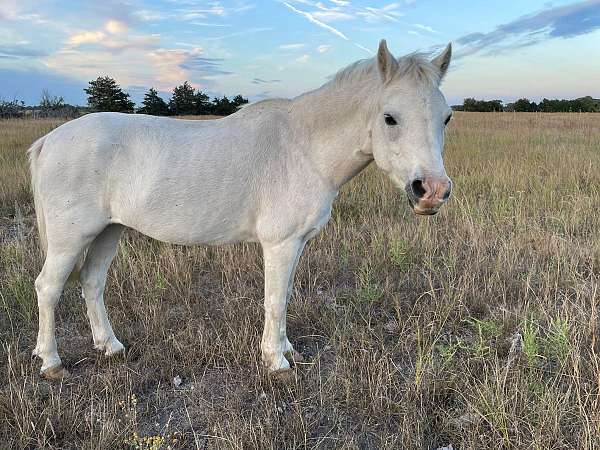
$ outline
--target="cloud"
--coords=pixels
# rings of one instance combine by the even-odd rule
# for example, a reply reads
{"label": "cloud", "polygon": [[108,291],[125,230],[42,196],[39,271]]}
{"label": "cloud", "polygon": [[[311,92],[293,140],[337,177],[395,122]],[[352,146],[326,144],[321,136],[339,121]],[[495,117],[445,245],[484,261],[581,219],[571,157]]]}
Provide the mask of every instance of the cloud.
{"label": "cloud", "polygon": [[209,58],[201,56],[203,53],[200,49],[196,49],[196,51],[200,50],[199,54],[190,53],[184,62],[180,64],[181,68],[197,74],[203,77],[217,75],[229,75],[234,73],[232,72],[221,69],[222,59],[220,58]]}
{"label": "cloud", "polygon": [[327,10],[325,11],[317,11],[311,14],[316,18],[324,22],[328,22],[344,20],[350,20],[354,18],[353,16],[347,13],[339,11],[331,10]]}
{"label": "cloud", "polygon": [[398,18],[403,16],[404,14],[398,11],[401,5],[398,3],[392,3],[380,8],[369,7],[365,7],[363,11],[357,12],[357,15],[362,17],[368,22],[377,22],[383,20],[398,22]]}
{"label": "cloud", "polygon": [[[350,42],[357,47],[369,53],[372,53],[371,50],[353,41],[343,33],[337,29],[331,26],[316,18],[313,13],[306,12],[298,9],[293,6],[287,2],[283,1],[281,3],[290,9],[294,12],[306,18],[307,20],[316,25],[345,40]],[[295,0],[308,5],[313,5],[310,1],[304,0]],[[318,3],[313,6],[321,8],[322,4]]]}
{"label": "cloud", "polygon": [[15,45],[0,45],[0,58],[7,59],[12,59],[33,57],[37,57],[46,56],[46,52],[36,49],[34,49],[17,44]]}
{"label": "cloud", "polygon": [[306,54],[303,55],[295,59],[295,61],[301,64],[304,64],[308,62],[310,58],[310,55]]}
{"label": "cloud", "polygon": [[73,46],[78,46],[83,44],[94,43],[99,43],[103,41],[106,35],[100,31],[83,31],[85,32],[78,33],[70,36],[67,43]]}
{"label": "cloud", "polygon": [[137,10],[132,13],[134,17],[144,22],[151,22],[164,20],[168,19],[171,15],[162,11],[150,10],[144,9],[140,9],[142,10]]}
{"label": "cloud", "polygon": [[328,45],[324,44],[325,45],[319,45],[317,48],[318,53],[320,53],[322,54],[327,52],[331,50],[332,49],[332,45]]}
{"label": "cloud", "polygon": [[299,10],[287,2],[283,2],[284,5],[294,12],[304,17],[311,22],[316,25],[320,27],[345,40],[349,41],[349,38],[340,31],[333,27],[321,21],[316,18],[310,13],[303,11]]}
{"label": "cloud", "polygon": [[127,26],[124,22],[117,20],[111,19],[113,20],[110,20],[106,23],[105,28],[109,33],[114,34],[121,34],[127,31],[128,27]]}
{"label": "cloud", "polygon": [[159,34],[143,35],[131,34],[127,26],[119,21],[111,20],[104,25],[104,30],[92,30],[80,31],[68,37],[64,47],[60,50],[42,59],[42,63],[55,72],[88,80],[104,74],[114,77],[119,82],[126,86],[143,85],[156,87],[160,90],[169,90],[174,86],[188,79],[196,87],[204,88],[215,84],[214,78],[234,74],[222,67],[223,60],[218,58],[209,58],[201,47],[193,46],[188,49],[162,48]]}
{"label": "cloud", "polygon": [[600,0],[588,0],[568,5],[546,9],[534,14],[522,17],[512,22],[498,26],[495,30],[487,33],[472,33],[455,40],[462,48],[455,54],[458,58],[468,56],[485,50],[496,52],[512,48],[517,48],[534,45],[544,40],[555,38],[569,38],[589,33],[600,29]]}
{"label": "cloud", "polygon": [[17,2],[13,0],[6,0],[2,1],[0,11],[0,20],[14,20],[16,17],[19,11]]}
{"label": "cloud", "polygon": [[191,22],[192,25],[206,27],[232,27],[232,25],[230,24],[222,24],[214,23],[200,22],[194,21],[196,22]]}
{"label": "cloud", "polygon": [[176,9],[174,14],[170,17],[176,20],[192,20],[200,18],[204,19],[210,17],[220,17],[220,18],[244,12],[255,8],[255,4],[243,4],[233,7],[228,7],[223,5],[218,1],[213,1],[208,8],[196,8],[196,2],[183,3],[186,7]]}
{"label": "cloud", "polygon": [[283,44],[278,46],[279,49],[286,50],[296,50],[304,48],[307,45],[303,43],[295,43],[293,44]]}
{"label": "cloud", "polygon": [[263,84],[278,83],[282,81],[283,80],[277,79],[269,80],[265,80],[258,78],[254,78],[252,81],[253,84]]}
{"label": "cloud", "polygon": [[426,25],[420,24],[417,23],[417,24],[412,25],[416,28],[421,30],[426,31],[430,33],[439,33],[431,27]]}
{"label": "cloud", "polygon": [[205,41],[216,41],[226,39],[233,37],[237,37],[261,32],[270,31],[273,29],[266,27],[262,27],[260,28],[254,28],[243,30],[236,32],[220,36],[214,37],[204,38]]}

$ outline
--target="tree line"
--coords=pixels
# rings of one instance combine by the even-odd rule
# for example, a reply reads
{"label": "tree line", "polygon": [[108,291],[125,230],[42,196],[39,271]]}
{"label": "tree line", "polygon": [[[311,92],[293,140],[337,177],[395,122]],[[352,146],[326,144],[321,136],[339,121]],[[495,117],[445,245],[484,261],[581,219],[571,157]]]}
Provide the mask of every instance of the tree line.
{"label": "tree line", "polygon": [[216,97],[211,101],[209,96],[200,90],[196,90],[186,81],[181,85],[174,88],[170,99],[167,103],[154,88],[150,88],[144,97],[141,107],[136,110],[134,102],[130,100],[129,94],[124,92],[114,79],[107,76],[89,82],[89,87],[84,89],[88,97],[88,106],[95,111],[108,111],[130,113],[135,112],[145,114],[164,116],[169,115],[228,115],[234,113],[242,105],[248,103],[248,99],[237,94],[232,100],[225,96],[220,98]]}
{"label": "tree line", "polygon": [[87,107],[74,106],[65,103],[62,97],[52,96],[47,90],[43,90],[39,106],[27,106],[18,100],[6,101],[0,98],[0,117],[47,116],[76,117],[89,112],[99,112],[103,111],[146,114],[159,116],[178,115],[214,115],[225,116],[234,113],[241,106],[248,103],[248,99],[238,94],[230,100],[227,96],[211,98],[200,90],[196,90],[186,81],[181,85],[174,88],[170,99],[166,102],[154,88],[150,88],[146,93],[140,107],[136,108],[128,93],[124,92],[113,78],[106,76],[92,80],[84,90],[87,95]]}
{"label": "tree line", "polygon": [[589,96],[579,98],[570,100],[562,99],[550,99],[544,98],[541,102],[537,103],[526,98],[522,98],[514,102],[510,103],[504,104],[502,100],[479,100],[472,98],[465,98],[462,105],[456,105],[451,108],[458,111],[481,112],[600,112],[600,99],[595,99]]}

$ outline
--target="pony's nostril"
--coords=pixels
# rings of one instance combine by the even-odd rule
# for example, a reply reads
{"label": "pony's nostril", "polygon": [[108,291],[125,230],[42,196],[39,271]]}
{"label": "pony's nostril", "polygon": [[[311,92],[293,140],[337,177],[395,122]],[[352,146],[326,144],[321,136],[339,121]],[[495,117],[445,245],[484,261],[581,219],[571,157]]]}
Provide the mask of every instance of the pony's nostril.
{"label": "pony's nostril", "polygon": [[452,185],[450,184],[444,194],[442,199],[445,201],[449,199],[452,191]]}
{"label": "pony's nostril", "polygon": [[427,192],[423,184],[423,181],[419,179],[415,179],[411,184],[411,188],[413,193],[417,199],[421,199],[426,193]]}

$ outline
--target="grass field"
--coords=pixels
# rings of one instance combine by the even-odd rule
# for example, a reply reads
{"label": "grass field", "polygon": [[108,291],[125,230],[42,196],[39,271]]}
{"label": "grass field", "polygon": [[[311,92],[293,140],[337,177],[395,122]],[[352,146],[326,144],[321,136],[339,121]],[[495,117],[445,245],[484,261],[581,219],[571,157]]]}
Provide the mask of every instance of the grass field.
{"label": "grass field", "polygon": [[214,248],[169,246],[128,231],[109,274],[106,302],[115,333],[129,347],[125,360],[107,359],[94,351],[84,303],[76,286],[68,288],[57,310],[59,352],[74,377],[60,385],[39,378],[39,361],[31,360],[37,330],[37,308],[33,282],[42,265],[34,219],[25,150],[37,138],[60,123],[54,120],[0,122],[0,448],[106,449],[111,448],[253,448],[434,449],[452,444],[455,449],[600,449],[600,213],[600,114],[458,113],[447,131],[446,167],[455,184],[454,197],[437,217],[417,218],[408,209],[406,200],[373,165],[343,189],[326,229],[309,244],[299,267],[289,310],[288,335],[306,359],[289,385],[275,382],[261,371],[258,348],[262,326],[262,272],[260,248],[252,244]]}

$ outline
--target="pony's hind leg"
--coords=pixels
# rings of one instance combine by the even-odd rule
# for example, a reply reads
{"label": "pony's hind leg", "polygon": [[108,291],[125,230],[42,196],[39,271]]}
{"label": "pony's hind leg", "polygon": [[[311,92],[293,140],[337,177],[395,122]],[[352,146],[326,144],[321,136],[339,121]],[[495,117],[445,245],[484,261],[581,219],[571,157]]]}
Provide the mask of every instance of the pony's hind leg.
{"label": "pony's hind leg", "polygon": [[83,267],[80,274],[80,279],[87,308],[87,312],[92,332],[94,343],[94,348],[104,351],[107,356],[124,351],[124,346],[115,336],[107,315],[104,302],[104,290],[109,267],[116,253],[119,241],[124,229],[123,225],[113,224],[107,227],[97,236],[88,249]]}
{"label": "pony's hind leg", "polygon": [[39,328],[36,347],[32,353],[42,359],[41,373],[50,379],[59,379],[69,374],[63,368],[57,349],[55,334],[55,308],[61,296],[64,286],[76,263],[89,241],[82,238],[78,240],[72,237],[69,242],[65,242],[61,245],[49,245],[47,254],[43,268],[35,282],[35,287],[38,299],[39,319]]}

